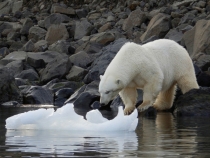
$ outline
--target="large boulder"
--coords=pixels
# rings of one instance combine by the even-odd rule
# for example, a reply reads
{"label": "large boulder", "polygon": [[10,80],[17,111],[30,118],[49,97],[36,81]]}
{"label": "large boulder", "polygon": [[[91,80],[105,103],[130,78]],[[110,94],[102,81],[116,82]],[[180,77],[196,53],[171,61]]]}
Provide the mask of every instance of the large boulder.
{"label": "large boulder", "polygon": [[45,40],[50,44],[52,44],[57,41],[60,40],[65,40],[69,38],[69,35],[65,25],[63,24],[61,24],[57,25],[59,24],[56,25],[55,24],[51,25],[48,29],[48,30],[46,34]]}
{"label": "large boulder", "polygon": [[44,52],[38,52],[36,53],[32,52],[28,52],[26,56],[26,60],[29,65],[35,68],[44,68],[48,63],[52,61],[58,56],[60,56],[60,53],[53,51],[48,51]]}
{"label": "large boulder", "polygon": [[76,23],[74,37],[75,41],[76,40],[80,39],[85,36],[90,35],[91,31],[93,28],[92,24],[87,21],[87,19],[82,19],[84,20],[78,21]]}
{"label": "large boulder", "polygon": [[18,88],[15,83],[15,78],[14,80],[13,72],[11,71],[12,70],[6,67],[2,67],[4,68],[0,68],[0,97],[1,95],[0,100],[0,104],[13,100],[14,101],[18,101],[20,104],[22,101],[22,97],[20,92]]}
{"label": "large boulder", "polygon": [[210,32],[210,20],[199,20],[193,28],[193,29],[190,30],[184,33],[182,42],[186,47],[191,57],[192,57],[196,56],[199,52],[203,52],[207,54],[210,54],[210,40],[209,36]]}
{"label": "large boulder", "polygon": [[150,21],[147,27],[147,30],[146,31],[140,38],[142,42],[146,40],[152,36],[154,36],[154,35],[160,38],[163,38],[167,33],[170,29],[171,25],[170,20],[170,16],[166,14],[160,13],[159,13],[153,17]]}
{"label": "large boulder", "polygon": [[133,29],[133,27],[137,26],[141,26],[141,25],[146,19],[146,14],[139,9],[132,11],[126,20],[124,21],[122,29],[125,31],[130,30],[128,29]]}
{"label": "large boulder", "polygon": [[55,59],[48,63],[46,67],[41,71],[40,76],[40,81],[43,83],[49,82],[51,80],[55,78],[61,78],[65,77],[67,73],[68,73],[72,66],[70,61],[67,55],[59,55],[61,56],[57,56]]}
{"label": "large boulder", "polygon": [[95,80],[99,80],[99,76],[104,74],[105,71],[107,67],[116,54],[119,50],[128,40],[124,38],[121,38],[117,40],[105,47],[99,52],[100,56],[92,63],[89,71],[84,80],[85,83],[89,83]]}
{"label": "large boulder", "polygon": [[30,87],[26,87],[23,91],[22,89],[23,97],[23,104],[48,104],[52,105],[54,103],[53,100],[53,94],[50,90],[45,88],[46,87],[36,86],[28,86]]}
{"label": "large boulder", "polygon": [[28,39],[32,39],[37,42],[37,41],[42,40],[45,38],[47,31],[44,29],[37,26],[34,26],[29,29]]}

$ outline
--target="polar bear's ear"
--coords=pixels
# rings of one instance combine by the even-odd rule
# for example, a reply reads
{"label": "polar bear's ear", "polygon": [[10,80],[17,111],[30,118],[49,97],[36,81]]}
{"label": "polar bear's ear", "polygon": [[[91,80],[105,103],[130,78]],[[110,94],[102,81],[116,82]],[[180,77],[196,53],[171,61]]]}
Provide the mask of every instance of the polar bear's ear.
{"label": "polar bear's ear", "polygon": [[103,76],[101,74],[100,76],[100,80],[101,80]]}

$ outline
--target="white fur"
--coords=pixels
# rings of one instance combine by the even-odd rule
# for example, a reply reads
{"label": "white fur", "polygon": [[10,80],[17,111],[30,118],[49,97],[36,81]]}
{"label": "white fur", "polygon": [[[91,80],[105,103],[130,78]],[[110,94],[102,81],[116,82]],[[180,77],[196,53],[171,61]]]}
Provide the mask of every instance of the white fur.
{"label": "white fur", "polygon": [[106,104],[111,100],[119,93],[125,105],[124,113],[127,114],[131,113],[134,109],[136,103],[137,93],[136,89],[142,89],[144,93],[143,96],[143,103],[139,107],[140,110],[144,110],[153,105],[156,108],[160,110],[168,109],[172,106],[174,98],[174,94],[176,89],[176,83],[180,87],[183,93],[185,93],[191,89],[195,88],[199,88],[196,79],[193,65],[192,61],[187,52],[184,48],[175,42],[170,40],[165,39],[161,39],[143,45],[139,45],[134,43],[125,43],[119,51],[115,57],[111,62],[107,68],[100,82],[99,87],[99,91],[101,95],[101,98],[100,102]]}

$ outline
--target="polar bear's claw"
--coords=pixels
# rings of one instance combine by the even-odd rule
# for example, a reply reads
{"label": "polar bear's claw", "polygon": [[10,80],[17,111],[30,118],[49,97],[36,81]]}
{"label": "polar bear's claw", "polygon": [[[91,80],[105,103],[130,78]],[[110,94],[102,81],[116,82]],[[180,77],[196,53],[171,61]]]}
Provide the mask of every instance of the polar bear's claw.
{"label": "polar bear's claw", "polygon": [[124,111],[124,115],[128,115],[132,113],[133,112],[135,108],[131,107],[125,107]]}

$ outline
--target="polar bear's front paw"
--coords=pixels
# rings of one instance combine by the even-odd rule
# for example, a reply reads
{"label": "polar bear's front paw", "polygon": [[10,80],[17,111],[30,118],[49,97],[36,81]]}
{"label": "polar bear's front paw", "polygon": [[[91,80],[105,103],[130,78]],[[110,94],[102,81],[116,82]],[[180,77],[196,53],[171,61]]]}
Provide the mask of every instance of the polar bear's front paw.
{"label": "polar bear's front paw", "polygon": [[139,112],[142,112],[146,110],[151,106],[149,105],[145,106],[139,106],[138,109]]}
{"label": "polar bear's front paw", "polygon": [[135,107],[125,107],[124,111],[124,115],[128,115],[132,113],[134,111]]}

